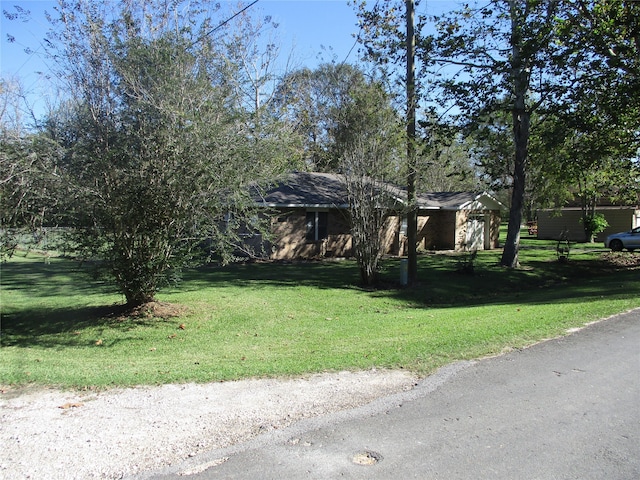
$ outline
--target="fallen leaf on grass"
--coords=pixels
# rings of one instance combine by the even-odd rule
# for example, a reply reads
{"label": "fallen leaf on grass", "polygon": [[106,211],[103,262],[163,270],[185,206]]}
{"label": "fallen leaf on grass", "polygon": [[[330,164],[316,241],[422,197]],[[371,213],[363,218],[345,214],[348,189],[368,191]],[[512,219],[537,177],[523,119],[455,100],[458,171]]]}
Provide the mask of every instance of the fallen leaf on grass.
{"label": "fallen leaf on grass", "polygon": [[95,344],[95,345],[99,346],[103,344],[103,341],[104,340],[100,339],[96,341]]}
{"label": "fallen leaf on grass", "polygon": [[183,322],[182,324],[180,324],[178,328],[182,330],[183,330],[187,327],[186,326]]}

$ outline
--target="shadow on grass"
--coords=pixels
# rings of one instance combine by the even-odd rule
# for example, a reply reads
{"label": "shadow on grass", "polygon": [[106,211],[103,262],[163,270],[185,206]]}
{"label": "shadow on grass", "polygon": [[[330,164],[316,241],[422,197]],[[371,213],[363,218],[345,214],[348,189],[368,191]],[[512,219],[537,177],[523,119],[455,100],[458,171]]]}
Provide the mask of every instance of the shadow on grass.
{"label": "shadow on grass", "polygon": [[[419,266],[420,285],[409,288],[400,287],[400,259],[384,260],[381,276],[384,288],[373,290],[358,287],[358,268],[354,261],[330,262],[310,262],[286,264],[260,263],[194,269],[185,272],[182,284],[175,290],[181,292],[210,287],[249,287],[253,289],[273,289],[306,286],[319,289],[352,289],[355,295],[398,300],[413,308],[461,308],[477,306],[520,304],[582,303],[597,299],[637,299],[640,288],[640,271],[638,267],[620,268],[599,259],[571,260],[564,265],[556,261],[553,255],[542,252],[528,258],[523,269],[506,269],[499,266],[499,252],[488,252],[479,255],[472,274],[459,273],[457,266],[461,255],[430,254],[421,256]],[[16,306],[9,308],[3,305],[1,346],[36,346],[51,348],[86,346],[88,341],[82,332],[96,327],[129,329],[134,325],[158,325],[158,319],[132,318],[123,321],[121,317],[126,313],[123,305],[65,307],[65,297],[107,292],[105,286],[88,280],[74,262],[59,259],[50,264],[31,262],[2,264],[2,290],[13,290],[27,297],[60,297],[55,304],[44,302],[44,306]]]}
{"label": "shadow on grass", "polygon": [[614,265],[604,260],[589,258],[561,263],[547,254],[537,257],[528,258],[523,267],[518,269],[510,269],[499,266],[497,255],[490,254],[477,264],[473,274],[461,273],[455,269],[451,259],[437,258],[422,264],[420,286],[397,291],[394,296],[412,303],[417,307],[427,307],[448,308],[516,304],[581,303],[596,299],[622,299],[637,298],[640,287],[640,268]]}
{"label": "shadow on grass", "polygon": [[255,288],[308,286],[320,289],[335,289],[354,288],[359,281],[357,265],[352,261],[309,261],[291,263],[263,262],[227,265],[223,267],[219,266],[206,266],[184,272],[182,277],[183,281],[175,290],[180,292],[195,290],[213,285],[218,287],[231,286],[245,286]]}
{"label": "shadow on grass", "polygon": [[43,260],[37,261],[15,261],[5,262],[0,265],[0,283],[3,291],[18,290],[35,298],[54,297],[69,295],[105,293],[114,293],[116,289],[108,287],[104,282],[98,281],[90,274],[91,270],[86,266],[76,261],[62,258],[54,258],[45,263]]}
{"label": "shadow on grass", "polygon": [[359,283],[358,269],[355,261],[329,262],[309,262],[288,264],[262,263],[216,267],[205,267],[187,272],[179,291],[194,290],[213,285],[217,287],[283,288],[303,285],[321,289],[351,289],[372,297],[398,299],[419,308],[454,308],[496,304],[541,304],[553,302],[581,302],[603,297],[613,299],[632,298],[640,288],[640,269],[619,267],[593,257],[561,263],[556,260],[555,253],[546,248],[527,254],[523,268],[510,269],[499,266],[500,251],[487,251],[477,258],[473,274],[461,273],[459,266],[465,255],[457,254],[426,254],[419,257],[419,284],[409,288],[400,285],[400,260],[396,258],[384,259],[381,275],[381,287],[376,289],[363,288]]}
{"label": "shadow on grass", "polygon": [[48,348],[73,347],[82,347],[95,343],[95,338],[88,339],[82,334],[87,330],[99,330],[103,328],[126,330],[130,329],[132,325],[150,327],[162,320],[141,318],[129,318],[130,309],[124,305],[113,305],[109,306],[96,306],[52,309],[48,308],[30,308],[2,315],[2,334],[0,345],[6,347],[10,346],[25,347],[38,346]]}

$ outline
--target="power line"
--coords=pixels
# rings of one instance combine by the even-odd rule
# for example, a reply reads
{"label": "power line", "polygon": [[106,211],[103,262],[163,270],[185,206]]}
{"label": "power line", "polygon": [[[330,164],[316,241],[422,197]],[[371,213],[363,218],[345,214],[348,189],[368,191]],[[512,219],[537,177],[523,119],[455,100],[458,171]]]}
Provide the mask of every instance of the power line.
{"label": "power line", "polygon": [[[341,63],[341,64],[345,64],[356,46],[361,39],[360,35],[361,35],[363,27],[362,23],[359,22],[359,27],[358,32],[355,36],[355,40],[345,58]],[[378,5],[379,1],[380,0],[376,0],[373,10],[375,10]]]}
{"label": "power line", "polygon": [[192,46],[199,42],[227,24],[235,18],[256,4],[260,0],[254,0],[253,2],[246,6],[242,9],[229,18],[225,20],[193,42],[191,46]]}

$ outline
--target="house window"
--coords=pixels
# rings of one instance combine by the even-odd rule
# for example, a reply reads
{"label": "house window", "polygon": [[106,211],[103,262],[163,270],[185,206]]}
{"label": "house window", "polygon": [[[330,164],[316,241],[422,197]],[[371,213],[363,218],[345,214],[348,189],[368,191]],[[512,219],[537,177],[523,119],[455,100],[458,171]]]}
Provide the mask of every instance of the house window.
{"label": "house window", "polygon": [[306,214],[306,241],[318,241],[327,238],[328,212],[312,211],[308,211]]}

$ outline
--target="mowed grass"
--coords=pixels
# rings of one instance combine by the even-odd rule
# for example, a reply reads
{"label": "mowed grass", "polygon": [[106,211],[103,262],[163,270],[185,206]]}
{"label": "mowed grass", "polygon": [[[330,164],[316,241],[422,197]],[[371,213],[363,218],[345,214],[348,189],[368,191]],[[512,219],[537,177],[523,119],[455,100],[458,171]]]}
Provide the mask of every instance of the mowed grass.
{"label": "mowed grass", "polygon": [[[510,270],[498,266],[501,250],[480,252],[474,263],[474,275],[457,272],[464,255],[424,254],[419,259],[420,285],[409,289],[399,287],[399,259],[389,259],[384,262],[385,289],[369,290],[358,287],[357,265],[351,261],[320,263],[278,264],[260,263],[219,267],[206,267],[186,272],[183,283],[158,295],[159,309],[128,317],[119,307],[123,299],[108,286],[92,279],[73,260],[19,254],[1,266],[2,327],[0,341],[0,384],[20,386],[30,384],[76,388],[101,388],[147,384],[224,381],[250,377],[288,376],[347,369],[400,368],[426,374],[449,362],[495,354],[566,333],[567,329],[640,306],[640,271],[637,266],[617,267],[602,259],[604,249],[574,248],[567,264],[557,262],[553,242],[523,241],[520,269]],[[625,252],[618,254],[627,259],[638,255]],[[178,316],[158,317],[164,310]]]}

